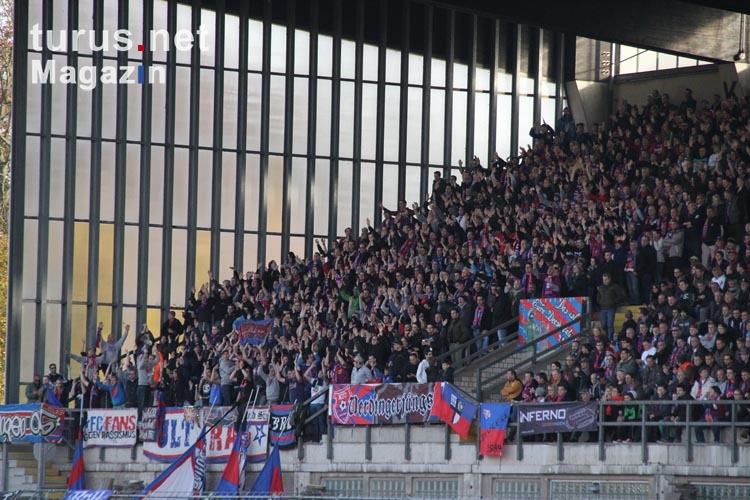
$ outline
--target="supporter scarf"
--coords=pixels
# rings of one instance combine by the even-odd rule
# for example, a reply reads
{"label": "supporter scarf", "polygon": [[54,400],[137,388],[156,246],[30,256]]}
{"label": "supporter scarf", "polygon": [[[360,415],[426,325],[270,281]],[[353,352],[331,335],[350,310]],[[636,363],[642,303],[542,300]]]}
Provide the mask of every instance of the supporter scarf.
{"label": "supporter scarf", "polygon": [[481,326],[482,319],[484,314],[485,308],[484,306],[477,306],[475,310],[473,322],[472,327],[475,329],[479,329]]}
{"label": "supporter scarf", "polygon": [[635,269],[636,252],[628,252],[626,259],[625,270],[627,271],[631,270],[634,271]]}

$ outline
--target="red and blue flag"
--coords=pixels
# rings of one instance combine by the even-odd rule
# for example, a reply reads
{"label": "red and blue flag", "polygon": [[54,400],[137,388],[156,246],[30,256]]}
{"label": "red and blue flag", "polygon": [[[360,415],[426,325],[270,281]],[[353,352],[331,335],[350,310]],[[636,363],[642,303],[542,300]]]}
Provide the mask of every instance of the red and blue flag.
{"label": "red and blue flag", "polygon": [[167,410],[167,406],[161,390],[156,392],[157,408],[156,412],[155,425],[157,430],[156,441],[159,447],[165,447],[167,442],[166,416]]}
{"label": "red and blue flag", "polygon": [[480,408],[480,454],[486,456],[501,456],[509,418],[512,406],[506,403],[483,403]]}
{"label": "red and blue flag", "polygon": [[150,498],[158,499],[167,497],[176,498],[189,498],[202,493],[205,481],[205,433],[205,429],[199,439],[168,468],[158,476],[137,496],[132,500],[144,500]]}
{"label": "red and blue flag", "polygon": [[230,456],[221,478],[215,489],[216,493],[225,493],[231,496],[236,496],[240,490],[241,486],[241,476],[244,472],[245,460],[245,453],[243,453],[243,441],[247,440],[247,433],[238,430]]}
{"label": "red and blue flag", "polygon": [[78,437],[73,460],[73,464],[68,481],[68,490],[72,490],[76,491],[85,489],[85,470],[84,463],[83,440],[82,429],[79,429]]}
{"label": "red and blue flag", "polygon": [[275,494],[284,494],[283,483],[281,473],[279,445],[275,445],[266,462],[249,491],[251,493],[267,496]]}
{"label": "red and blue flag", "polygon": [[447,424],[458,434],[463,438],[467,437],[473,420],[477,410],[477,406],[448,383],[441,382],[435,384],[435,390],[433,398],[433,404],[431,412],[431,416],[435,416]]}

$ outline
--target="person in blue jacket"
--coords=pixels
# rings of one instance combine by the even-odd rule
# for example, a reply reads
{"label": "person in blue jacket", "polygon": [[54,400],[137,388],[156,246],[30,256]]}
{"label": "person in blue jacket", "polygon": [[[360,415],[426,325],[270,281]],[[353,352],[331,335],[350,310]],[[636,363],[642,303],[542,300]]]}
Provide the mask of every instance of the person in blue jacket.
{"label": "person in blue jacket", "polygon": [[127,403],[127,397],[123,386],[115,373],[108,373],[105,378],[105,383],[98,381],[96,382],[96,386],[101,389],[105,390],[109,392],[113,407],[117,409],[125,408]]}

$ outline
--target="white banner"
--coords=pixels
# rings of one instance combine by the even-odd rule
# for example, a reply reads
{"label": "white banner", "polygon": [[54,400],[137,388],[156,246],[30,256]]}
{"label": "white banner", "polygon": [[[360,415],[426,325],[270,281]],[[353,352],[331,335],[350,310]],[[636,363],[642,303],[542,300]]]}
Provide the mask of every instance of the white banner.
{"label": "white banner", "polygon": [[88,411],[88,417],[83,430],[84,446],[89,447],[103,446],[108,447],[131,447],[136,444],[137,430],[137,409],[132,408],[126,409],[92,409]]}
{"label": "white banner", "polygon": [[113,491],[109,490],[79,490],[75,491],[70,491],[64,498],[64,500],[107,500],[112,496]]}
{"label": "white banner", "polygon": [[[144,455],[151,459],[163,462],[171,462],[183,454],[198,439],[202,428],[192,422],[186,421],[184,408],[171,407],[166,409],[166,415],[160,431],[163,435],[164,446],[160,447],[158,442],[144,442],[143,447]],[[223,463],[228,461],[236,435],[235,428],[238,410],[234,409],[217,425],[211,430],[206,438],[206,454],[208,463]],[[250,433],[247,453],[248,461],[261,461],[265,459],[268,433],[268,406],[248,410],[247,428]],[[209,408],[202,409],[206,414],[203,419],[207,426],[211,426],[227,411],[227,407],[214,407],[208,416]]]}

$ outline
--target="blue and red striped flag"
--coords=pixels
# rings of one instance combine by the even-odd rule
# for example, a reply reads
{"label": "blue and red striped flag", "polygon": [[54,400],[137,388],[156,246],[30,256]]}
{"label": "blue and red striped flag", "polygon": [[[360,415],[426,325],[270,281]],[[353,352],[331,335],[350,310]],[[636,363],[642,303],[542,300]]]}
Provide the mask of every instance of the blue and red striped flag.
{"label": "blue and red striped flag", "polygon": [[167,442],[166,418],[167,408],[162,392],[157,390],[156,393],[157,408],[155,417],[156,437],[156,441],[159,447],[165,447]]}
{"label": "blue and red striped flag", "polygon": [[270,417],[269,430],[271,443],[277,444],[284,448],[289,448],[296,445],[296,436],[294,427],[292,427],[290,418],[295,406],[287,404],[288,405],[271,405],[270,412]]}
{"label": "blue and red striped flag", "polygon": [[511,409],[511,405],[506,403],[483,403],[480,408],[480,454],[486,456],[501,456]]}
{"label": "blue and red striped flag", "polygon": [[277,443],[274,447],[266,462],[249,491],[249,492],[267,496],[274,494],[284,494],[283,482],[281,472],[279,447]]}
{"label": "blue and red striped flag", "polygon": [[[228,461],[221,478],[215,489],[216,493],[225,493],[230,496],[236,496],[241,488],[241,476],[244,472],[245,461],[245,457],[242,451],[243,445],[243,439],[246,439],[245,434],[242,429],[237,432],[233,447]],[[242,427],[246,427],[243,423]]]}
{"label": "blue and red striped flag", "polygon": [[82,427],[79,431],[73,460],[73,464],[67,486],[69,490],[85,490],[85,470],[84,463],[83,440]]}

